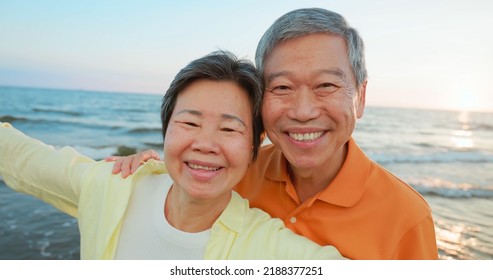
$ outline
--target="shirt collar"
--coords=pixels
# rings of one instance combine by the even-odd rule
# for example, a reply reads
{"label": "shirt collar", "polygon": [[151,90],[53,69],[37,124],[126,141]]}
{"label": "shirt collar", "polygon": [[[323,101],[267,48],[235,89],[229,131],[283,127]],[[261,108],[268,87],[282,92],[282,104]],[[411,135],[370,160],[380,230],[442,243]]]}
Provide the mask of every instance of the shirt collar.
{"label": "shirt collar", "polygon": [[[220,223],[234,231],[240,232],[244,222],[245,213],[249,207],[248,201],[242,198],[239,194],[232,190],[232,196],[230,201],[222,213],[214,224]],[[153,160],[149,160],[143,166],[139,168],[137,173],[134,176],[134,180],[142,176],[153,173],[154,174],[160,174],[168,172],[163,162]]]}
{"label": "shirt collar", "polygon": [[241,232],[244,222],[244,218],[246,215],[247,209],[249,208],[248,201],[242,198],[239,194],[232,190],[232,196],[230,201],[227,206],[216,221],[213,226],[219,223],[235,232]]}
{"label": "shirt collar", "polygon": [[272,180],[277,181],[285,182],[289,179],[287,167],[287,160],[282,153],[280,149],[273,145],[272,147],[274,150],[269,160],[265,174],[265,177]]}
{"label": "shirt collar", "polygon": [[[347,143],[348,149],[346,158],[340,170],[332,182],[321,192],[317,195],[317,199],[328,203],[345,207],[351,207],[359,201],[364,191],[365,182],[369,174],[371,164],[369,159],[351,137]],[[281,149],[275,148],[267,167],[265,176],[269,179],[286,183],[290,179],[288,175],[287,166],[287,161],[280,150]]]}

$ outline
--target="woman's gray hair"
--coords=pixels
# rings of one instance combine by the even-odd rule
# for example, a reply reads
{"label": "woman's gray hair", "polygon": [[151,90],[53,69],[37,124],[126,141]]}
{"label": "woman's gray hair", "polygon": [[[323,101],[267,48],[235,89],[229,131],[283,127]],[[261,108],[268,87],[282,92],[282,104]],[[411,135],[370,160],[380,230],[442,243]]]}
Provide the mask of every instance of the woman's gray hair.
{"label": "woman's gray hair", "polygon": [[[174,108],[176,104],[179,94],[188,86],[194,82],[200,80],[227,81],[233,82],[247,92],[252,111],[253,145],[253,153],[252,157],[254,161],[257,156],[259,148],[263,139],[263,126],[261,116],[261,111],[263,88],[261,73],[254,67],[253,63],[247,60],[239,59],[231,53],[226,51],[217,51],[191,62],[176,75],[169,88],[162,99],[161,112],[162,130],[163,140],[165,140],[166,131]],[[214,104],[209,105],[214,107]]]}
{"label": "woman's gray hair", "polygon": [[260,40],[257,47],[255,59],[257,68],[263,73],[265,60],[270,54],[277,44],[283,41],[315,33],[328,33],[342,36],[346,40],[348,48],[348,55],[358,88],[367,78],[367,74],[364,51],[364,43],[358,32],[348,24],[346,20],[340,15],[334,12],[319,8],[309,8],[307,9],[300,9],[289,12],[277,19],[265,33]]}

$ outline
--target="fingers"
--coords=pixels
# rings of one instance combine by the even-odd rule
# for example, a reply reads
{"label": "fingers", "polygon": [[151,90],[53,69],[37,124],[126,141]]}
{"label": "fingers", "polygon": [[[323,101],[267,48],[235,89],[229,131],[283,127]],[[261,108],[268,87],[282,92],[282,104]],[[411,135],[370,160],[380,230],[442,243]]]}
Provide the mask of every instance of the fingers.
{"label": "fingers", "polygon": [[119,156],[108,156],[110,157],[106,157],[104,160],[107,162],[111,162],[115,161],[121,157]]}
{"label": "fingers", "polygon": [[123,158],[120,164],[120,171],[122,178],[126,178],[133,173],[131,171],[131,166],[133,161],[135,157],[135,155],[131,155]]}
{"label": "fingers", "polygon": [[121,166],[124,157],[120,156],[109,156],[104,159],[106,163],[107,162],[114,162],[113,168],[112,170],[112,174],[117,174],[121,172]]}
{"label": "fingers", "polygon": [[160,160],[159,154],[155,151],[151,149],[141,152],[135,155],[132,161],[130,168],[130,172],[131,174],[135,173],[139,166],[151,159]]}
{"label": "fingers", "polygon": [[137,170],[140,165],[146,162],[145,158],[141,153],[139,154],[134,155],[132,160],[129,165],[129,172],[132,174]]}
{"label": "fingers", "polygon": [[119,157],[117,158],[116,158],[114,163],[112,172],[113,174],[117,174],[121,172],[121,168],[123,161],[124,163],[125,157]]}
{"label": "fingers", "polygon": [[114,162],[113,168],[111,173],[117,175],[115,174],[121,173],[121,175],[124,179],[130,175],[130,168],[129,166],[132,160],[131,158],[135,156],[133,155],[128,157],[117,156],[113,156],[105,158],[106,163],[107,162]]}
{"label": "fingers", "polygon": [[137,154],[124,157],[120,156],[112,156],[105,158],[105,162],[114,162],[112,173],[115,174],[121,173],[122,178],[126,178],[130,175],[135,173],[140,166],[146,162],[151,159],[160,160],[160,155],[155,151],[151,149],[145,151],[137,153]]}

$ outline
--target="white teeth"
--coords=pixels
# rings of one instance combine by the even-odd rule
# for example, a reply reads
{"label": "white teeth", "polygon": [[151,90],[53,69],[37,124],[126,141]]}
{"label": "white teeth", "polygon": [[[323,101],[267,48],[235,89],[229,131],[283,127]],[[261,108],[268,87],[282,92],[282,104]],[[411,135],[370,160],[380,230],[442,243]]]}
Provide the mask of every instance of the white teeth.
{"label": "white teeth", "polygon": [[305,142],[312,141],[320,137],[324,133],[322,132],[316,132],[314,133],[289,133],[289,136],[295,140]]}
{"label": "white teeth", "polygon": [[211,167],[205,166],[189,163],[188,162],[188,166],[193,169],[200,170],[211,171],[215,171],[219,170],[219,167]]}

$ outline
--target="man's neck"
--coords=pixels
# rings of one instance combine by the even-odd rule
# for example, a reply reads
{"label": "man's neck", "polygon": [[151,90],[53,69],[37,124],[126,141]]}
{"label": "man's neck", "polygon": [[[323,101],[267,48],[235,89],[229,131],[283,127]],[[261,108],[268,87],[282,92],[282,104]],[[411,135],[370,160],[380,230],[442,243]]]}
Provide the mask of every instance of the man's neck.
{"label": "man's neck", "polygon": [[312,197],[324,190],[333,180],[336,177],[343,165],[347,155],[348,144],[345,144],[337,153],[324,164],[316,168],[298,169],[288,163],[288,170],[290,178],[296,190],[300,203],[302,203]]}

